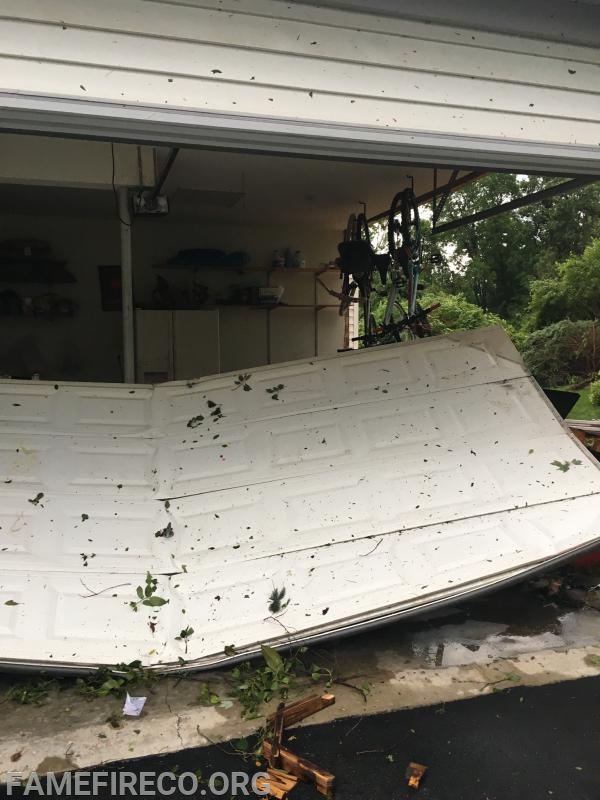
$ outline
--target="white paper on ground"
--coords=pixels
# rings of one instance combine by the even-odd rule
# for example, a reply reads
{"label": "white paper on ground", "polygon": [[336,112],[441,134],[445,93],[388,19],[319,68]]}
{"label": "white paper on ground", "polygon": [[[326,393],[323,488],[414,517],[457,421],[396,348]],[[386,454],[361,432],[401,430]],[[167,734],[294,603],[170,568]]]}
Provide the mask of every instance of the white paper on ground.
{"label": "white paper on ground", "polygon": [[140,697],[131,697],[127,692],[125,702],[123,708],[123,715],[128,716],[139,717],[148,698],[144,696]]}

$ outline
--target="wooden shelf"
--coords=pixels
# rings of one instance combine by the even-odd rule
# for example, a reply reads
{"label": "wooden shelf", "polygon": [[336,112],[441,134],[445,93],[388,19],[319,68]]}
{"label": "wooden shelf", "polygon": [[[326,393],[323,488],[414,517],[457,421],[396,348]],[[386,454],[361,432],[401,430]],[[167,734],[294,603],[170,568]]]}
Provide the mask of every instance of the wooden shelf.
{"label": "wooden shelf", "polygon": [[244,308],[256,310],[296,309],[303,309],[320,310],[324,308],[339,308],[338,304],[328,304],[324,303],[320,304],[299,304],[293,303],[289,304],[285,303],[269,304],[234,304],[222,303],[212,307],[215,308]]}
{"label": "wooden shelf", "polygon": [[292,308],[309,309],[313,309],[320,310],[324,308],[337,308],[340,306],[337,304],[329,304],[325,303],[319,304],[292,304],[280,303],[271,307],[274,308]]}
{"label": "wooden shelf", "polygon": [[158,264],[153,266],[154,269],[169,270],[179,269],[186,270],[191,270],[200,272],[204,270],[213,270],[225,272],[256,272],[266,274],[275,273],[298,274],[321,274],[328,271],[336,272],[339,271],[337,267],[328,266],[324,267],[300,267],[296,268],[278,267],[235,266],[225,265]]}
{"label": "wooden shelf", "polygon": [[36,320],[53,321],[65,319],[73,319],[77,314],[61,314],[41,313],[21,314],[0,314],[0,322],[4,320],[24,320],[28,322],[32,320]]}
{"label": "wooden shelf", "polygon": [[2,257],[0,261],[0,284],[37,284],[46,286],[53,285],[76,283],[76,278],[65,266],[65,262],[55,261],[50,259],[10,258]]}
{"label": "wooden shelf", "polygon": [[136,306],[135,309],[141,311],[209,311],[221,308],[239,308],[255,310],[265,310],[269,311],[279,309],[310,309],[319,311],[325,308],[339,308],[338,304],[329,304],[325,303],[319,304],[288,304],[284,303],[270,304],[248,304],[222,303],[220,304],[201,306],[191,306],[172,308],[160,308]]}

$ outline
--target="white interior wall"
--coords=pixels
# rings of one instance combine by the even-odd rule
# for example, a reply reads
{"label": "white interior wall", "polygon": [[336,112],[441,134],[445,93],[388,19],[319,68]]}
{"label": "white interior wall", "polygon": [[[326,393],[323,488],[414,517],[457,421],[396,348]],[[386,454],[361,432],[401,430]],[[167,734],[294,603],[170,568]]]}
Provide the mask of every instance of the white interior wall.
{"label": "white interior wall", "polygon": [[[121,313],[102,311],[97,265],[119,263],[119,229],[117,220],[34,215],[0,215],[0,240],[12,238],[34,238],[48,241],[56,258],[65,260],[78,282],[54,287],[58,293],[74,299],[79,305],[79,312],[72,318],[43,319],[24,317],[0,317],[0,371],[26,376],[38,371],[42,378],[99,381],[121,381]],[[256,266],[269,266],[273,248],[289,246],[301,250],[308,264],[315,265],[334,257],[339,236],[337,231],[272,225],[237,227],[172,222],[167,218],[137,219],[133,227],[134,287],[136,301],[149,300],[158,273],[151,266],[164,262],[180,249],[194,247],[216,247],[227,251],[247,250]],[[289,360],[314,353],[314,312],[309,309],[276,309],[270,312],[241,308],[222,308],[220,317],[221,371],[253,367],[267,362],[267,315],[271,316],[271,361]],[[319,353],[331,353],[343,345],[343,321],[333,308],[319,311]],[[286,288],[285,301],[292,303],[313,303],[313,275],[288,273],[276,277]],[[253,272],[242,275],[230,270],[222,276],[208,271],[204,281],[214,291],[231,283],[262,283],[263,273]],[[188,285],[192,274],[182,270],[160,270],[173,284]],[[13,288],[24,296],[44,293],[45,287],[35,284],[3,285],[0,289]],[[336,302],[319,289],[318,302]],[[327,280],[337,280],[337,273],[329,273]]]}
{"label": "white interior wall", "polygon": [[142,145],[47,137],[17,134],[3,134],[1,138],[0,157],[0,180],[5,183],[94,188],[106,188],[113,184],[127,186],[150,186],[154,184],[154,148]]}

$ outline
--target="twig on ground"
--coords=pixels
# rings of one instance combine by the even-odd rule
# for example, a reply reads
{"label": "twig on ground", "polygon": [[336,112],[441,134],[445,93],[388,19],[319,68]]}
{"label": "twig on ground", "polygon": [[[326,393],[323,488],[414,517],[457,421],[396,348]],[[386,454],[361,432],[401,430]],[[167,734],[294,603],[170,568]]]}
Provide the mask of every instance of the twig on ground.
{"label": "twig on ground", "polygon": [[361,554],[361,557],[365,557],[371,554],[379,547],[383,540],[384,539],[379,539],[379,540],[372,549],[367,552],[368,553]]}
{"label": "twig on ground", "polygon": [[82,579],[80,579],[80,582],[83,586],[90,594],[86,595],[81,595],[81,597],[85,598],[97,596],[105,592],[115,589],[120,588],[132,585],[129,583],[125,583],[113,586],[107,587],[99,591],[95,592],[86,585]]}

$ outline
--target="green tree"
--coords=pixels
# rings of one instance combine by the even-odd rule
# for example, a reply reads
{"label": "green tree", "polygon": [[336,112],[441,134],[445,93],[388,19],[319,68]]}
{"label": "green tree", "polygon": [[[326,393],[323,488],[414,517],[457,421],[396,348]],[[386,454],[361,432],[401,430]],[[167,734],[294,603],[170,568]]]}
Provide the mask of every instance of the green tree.
{"label": "green tree", "polygon": [[[460,291],[471,301],[508,319],[516,320],[528,304],[530,281],[544,278],[553,279],[556,274],[555,263],[582,254],[591,237],[600,234],[600,183],[595,183],[567,195],[550,198],[542,202],[480,221],[435,237],[438,251],[444,254],[443,264],[433,263],[431,273],[433,284],[451,291]],[[467,186],[449,197],[441,222],[469,215],[561,182],[560,178],[491,174]],[[538,293],[549,288],[540,284],[535,288]],[[553,313],[560,313],[560,302]]]}
{"label": "green tree", "polygon": [[[449,252],[450,268],[457,272],[456,289],[464,293],[467,299],[489,311],[507,318],[516,316],[527,302],[529,281],[534,276],[538,245],[535,226],[531,221],[516,213],[508,213],[459,228],[435,237]],[[524,194],[528,189],[529,181],[512,174],[491,174],[466,186],[449,198],[441,222],[464,217],[511,200]]]}
{"label": "green tree", "polygon": [[[539,246],[536,262],[536,272],[539,277],[553,277],[555,273],[555,265],[574,255],[580,255],[593,238],[600,236],[600,183],[594,183],[574,192],[547,200],[522,210],[523,215],[528,218],[535,227],[535,233]],[[532,190],[543,188],[551,183],[555,183],[557,179],[531,178]]]}
{"label": "green tree", "polygon": [[561,284],[564,288],[568,313],[571,319],[600,319],[600,237],[586,247],[582,255],[569,258],[558,267],[558,273]]}
{"label": "green tree", "polygon": [[600,238],[592,241],[581,254],[572,256],[556,266],[554,270],[554,277],[546,277],[533,281],[531,285],[531,294],[526,316],[528,325],[531,329],[538,329],[566,318],[573,320],[585,320],[600,319]]}

